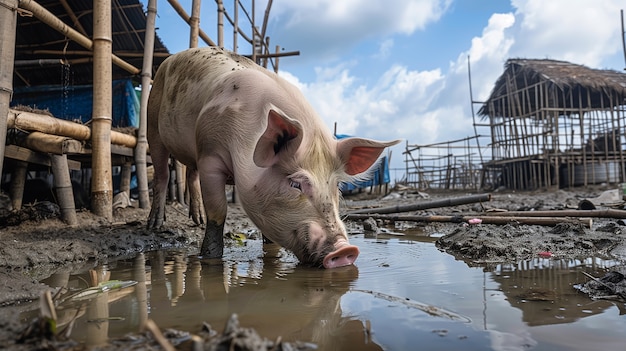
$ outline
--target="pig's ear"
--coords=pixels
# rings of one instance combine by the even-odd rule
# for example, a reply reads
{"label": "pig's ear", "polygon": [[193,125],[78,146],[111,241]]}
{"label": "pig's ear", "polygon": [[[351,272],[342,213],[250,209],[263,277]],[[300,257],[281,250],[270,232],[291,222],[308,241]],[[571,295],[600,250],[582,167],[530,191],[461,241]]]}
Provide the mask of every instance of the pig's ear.
{"label": "pig's ear", "polygon": [[269,167],[275,164],[282,158],[290,156],[296,151],[302,140],[302,125],[297,121],[288,117],[281,112],[274,109],[269,109],[267,116],[267,125],[266,129],[259,139],[255,148],[253,158],[254,163],[260,167]]}
{"label": "pig's ear", "polygon": [[338,155],[345,162],[345,171],[348,175],[353,176],[364,172],[369,169],[378,158],[384,149],[386,147],[394,145],[401,141],[397,140],[389,142],[380,142],[368,139],[356,138],[346,138],[338,141],[337,148]]}

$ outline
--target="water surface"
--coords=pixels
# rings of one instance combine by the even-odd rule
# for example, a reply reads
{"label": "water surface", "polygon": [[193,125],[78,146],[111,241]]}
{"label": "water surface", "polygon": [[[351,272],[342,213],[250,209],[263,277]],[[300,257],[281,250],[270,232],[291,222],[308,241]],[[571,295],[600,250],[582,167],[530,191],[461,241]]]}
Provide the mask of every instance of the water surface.
{"label": "water surface", "polygon": [[356,234],[350,241],[361,248],[361,254],[355,267],[326,270],[298,266],[294,256],[273,245],[250,239],[244,245],[227,250],[224,260],[204,261],[177,251],[152,252],[132,259],[115,261],[86,272],[59,273],[44,281],[53,286],[65,286],[75,292],[97,281],[114,280],[137,281],[132,287],[96,294],[94,298],[70,299],[62,306],[59,319],[61,323],[79,315],[72,337],[93,345],[135,331],[149,317],[162,329],[174,328],[192,332],[199,331],[203,321],[220,331],[231,314],[236,313],[242,327],[252,327],[268,339],[297,340],[317,343],[319,350],[556,350],[624,350],[626,324],[624,303],[591,300],[574,289],[572,285],[588,280],[580,271],[599,276],[618,263],[594,258],[564,261],[539,258],[514,264],[471,267],[466,263],[438,250],[434,244],[435,238],[426,237],[417,232],[405,232],[403,236]]}

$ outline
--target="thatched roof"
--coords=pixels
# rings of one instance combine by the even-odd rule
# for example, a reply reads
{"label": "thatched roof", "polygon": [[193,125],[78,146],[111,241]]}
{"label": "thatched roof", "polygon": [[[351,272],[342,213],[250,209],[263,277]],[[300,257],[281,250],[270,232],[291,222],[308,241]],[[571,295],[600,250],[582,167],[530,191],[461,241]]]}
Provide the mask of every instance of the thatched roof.
{"label": "thatched roof", "polygon": [[[32,64],[35,60],[69,60],[71,72],[70,84],[82,85],[91,83],[93,79],[93,63],[89,61],[92,56],[89,50],[79,45],[35,17],[18,16],[17,22],[14,83],[15,87],[35,85],[54,85],[63,84],[63,68],[60,64],[50,65]],[[112,52],[138,69],[142,68],[146,22],[146,10],[139,0],[117,0],[112,2]],[[39,4],[66,24],[89,38],[93,38],[93,1],[77,0],[37,0]],[[170,54],[158,36],[155,39],[155,55],[153,63],[155,68]],[[113,65],[113,79],[127,78],[133,75]]]}
{"label": "thatched roof", "polygon": [[[535,102],[535,95],[540,98],[536,92],[524,95],[519,92],[523,89],[543,82],[546,89],[541,93],[552,101],[558,100],[557,106],[566,103],[568,108],[590,108],[594,109],[607,108],[613,104],[625,105],[624,98],[626,94],[626,74],[612,70],[591,69],[585,66],[562,61],[545,59],[508,59],[505,65],[505,71],[497,80],[488,100],[484,103],[478,113],[483,116],[499,117],[508,116],[506,109],[503,105],[509,105],[508,97],[515,97],[519,103],[525,100],[526,109],[546,105]],[[578,93],[585,97],[579,107]],[[577,96],[573,101],[569,98],[570,94]],[[586,99],[589,92],[590,100]]]}

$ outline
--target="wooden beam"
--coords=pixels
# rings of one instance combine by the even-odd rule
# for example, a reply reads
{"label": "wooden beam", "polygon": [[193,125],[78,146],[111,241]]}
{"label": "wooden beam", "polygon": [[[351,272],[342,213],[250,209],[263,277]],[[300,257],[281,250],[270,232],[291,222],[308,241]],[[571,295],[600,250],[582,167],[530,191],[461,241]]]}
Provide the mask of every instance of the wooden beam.
{"label": "wooden beam", "polygon": [[[46,154],[38,152],[22,147],[15,145],[6,145],[5,152],[5,157],[20,161],[23,161],[38,165],[49,167],[51,166],[50,156]],[[72,160],[68,160],[68,165],[70,170],[81,170],[81,163],[77,161]]]}

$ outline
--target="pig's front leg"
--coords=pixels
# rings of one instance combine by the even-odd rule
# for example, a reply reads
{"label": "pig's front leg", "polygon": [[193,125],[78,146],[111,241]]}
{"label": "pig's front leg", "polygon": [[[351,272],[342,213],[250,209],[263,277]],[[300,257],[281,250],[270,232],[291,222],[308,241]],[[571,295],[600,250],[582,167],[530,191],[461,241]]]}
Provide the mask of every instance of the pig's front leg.
{"label": "pig's front leg", "polygon": [[200,255],[206,258],[221,258],[223,254],[223,248],[224,244],[223,237],[224,226],[227,210],[227,201],[225,192],[225,188],[227,177],[226,169],[221,161],[218,157],[206,157],[198,162],[198,169],[200,176],[200,180],[202,191],[202,197],[207,218],[205,236],[201,248]]}

